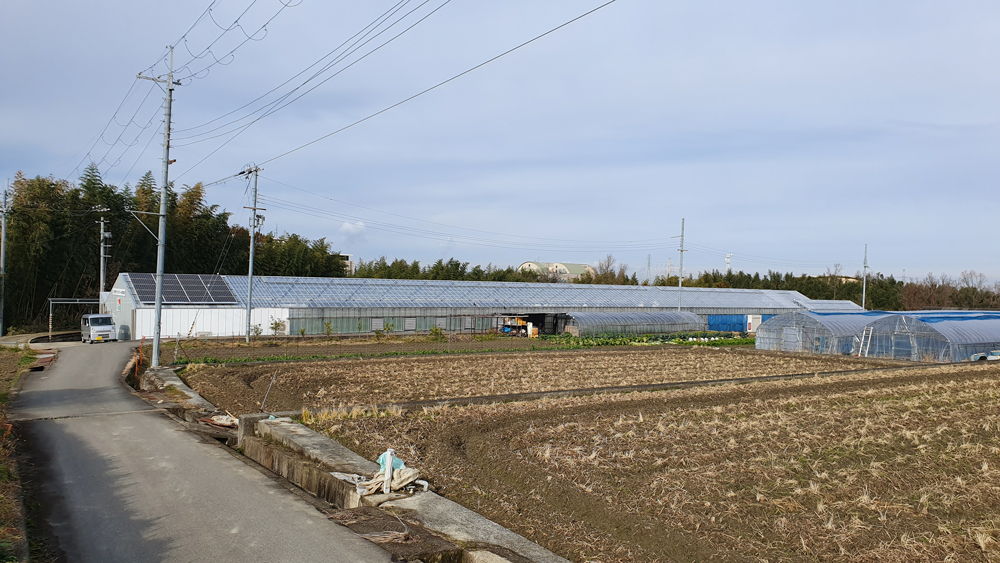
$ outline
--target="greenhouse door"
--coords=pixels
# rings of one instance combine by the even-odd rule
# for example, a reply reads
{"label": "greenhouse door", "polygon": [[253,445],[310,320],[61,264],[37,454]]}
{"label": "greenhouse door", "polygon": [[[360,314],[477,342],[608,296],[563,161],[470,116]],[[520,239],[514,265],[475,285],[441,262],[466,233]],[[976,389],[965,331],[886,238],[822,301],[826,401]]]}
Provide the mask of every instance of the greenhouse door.
{"label": "greenhouse door", "polygon": [[801,335],[799,329],[795,327],[784,327],[782,335],[782,351],[799,351],[801,347]]}
{"label": "greenhouse door", "polygon": [[910,360],[912,359],[912,346],[909,334],[893,334],[892,337],[893,355],[893,359]]}

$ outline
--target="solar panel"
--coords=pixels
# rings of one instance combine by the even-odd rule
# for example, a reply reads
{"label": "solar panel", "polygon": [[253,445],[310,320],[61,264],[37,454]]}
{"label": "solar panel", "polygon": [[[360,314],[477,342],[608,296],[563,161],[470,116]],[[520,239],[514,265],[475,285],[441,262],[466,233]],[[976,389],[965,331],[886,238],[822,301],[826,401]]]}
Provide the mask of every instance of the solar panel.
{"label": "solar panel", "polygon": [[140,302],[151,303],[155,301],[155,277],[151,274],[134,273],[129,275],[130,280],[137,297]]}
{"label": "solar panel", "polygon": [[[162,302],[166,304],[236,304],[240,302],[221,276],[213,275],[183,274],[164,274],[163,281],[163,297]],[[138,300],[143,303],[155,303],[155,274],[141,273],[132,273],[129,277]]]}

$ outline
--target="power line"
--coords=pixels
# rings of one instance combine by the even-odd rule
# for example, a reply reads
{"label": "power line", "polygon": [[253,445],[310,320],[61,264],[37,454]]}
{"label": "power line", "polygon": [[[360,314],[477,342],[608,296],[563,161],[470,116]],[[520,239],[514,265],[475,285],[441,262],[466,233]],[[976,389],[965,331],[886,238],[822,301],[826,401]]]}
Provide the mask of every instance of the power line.
{"label": "power line", "polygon": [[[307,143],[259,163],[265,164],[276,160],[319,142],[378,116],[449,83],[497,60],[565,27],[598,11],[616,2],[618,0],[609,0],[609,1],[508,50],[422,91],[396,103]],[[248,124],[229,139],[222,144],[185,171],[178,178],[188,173],[220,150],[251,125],[261,118]]]}
{"label": "power line", "polygon": [[260,164],[265,164],[281,158],[323,140],[393,109],[434,90],[495,61],[565,27],[598,11],[616,2],[618,0],[611,0],[535,37],[454,76],[375,113],[323,136],[270,159],[264,161]]}
{"label": "power line", "polygon": [[[187,39],[183,38],[185,49],[194,57],[176,70],[181,71],[186,69],[189,74],[180,77],[179,80],[205,78],[197,75],[207,71],[212,67],[218,64],[229,65],[221,61],[233,56],[236,51],[249,41],[259,41],[265,38],[253,39],[256,35],[267,27],[285,8],[296,7],[301,4],[303,0],[295,4],[287,3],[281,0],[282,7],[252,34],[247,34],[239,22],[253,6],[257,0],[253,0],[249,6],[245,9],[229,28],[225,28],[223,32],[196,56],[187,48]],[[245,39],[219,59],[210,49],[228,33],[237,28],[244,33]],[[190,64],[210,54],[213,58],[213,62],[198,71],[191,70]],[[209,8],[209,15],[211,18],[211,12]]]}
{"label": "power line", "polygon": [[[290,188],[336,203],[350,206],[413,221],[449,228],[486,234],[494,236],[505,236],[513,238],[536,239],[536,237],[509,234],[457,226],[402,215],[344,201],[333,198],[269,178],[262,175],[259,178]],[[561,242],[597,244],[607,243],[616,244],[625,244],[625,241],[599,241],[555,239],[546,236],[546,240]],[[652,239],[628,241],[628,244],[666,242],[668,238]]]}
{"label": "power line", "polygon": [[380,16],[374,21],[353,36],[347,39],[336,48],[325,55],[315,62],[287,80],[264,94],[242,106],[202,124],[195,126],[176,130],[177,133],[185,132],[200,128],[208,125],[244,109],[271,94],[320,63],[328,57],[340,50],[342,47],[373,26],[379,25],[383,19],[391,16],[390,12],[405,4],[411,0],[402,0]]}
{"label": "power line", "polygon": [[190,139],[203,136],[251,117],[255,114],[264,111],[263,115],[244,125],[241,125],[222,133],[186,143],[175,146],[187,146],[225,136],[235,132],[238,135],[255,123],[277,112],[300,99],[314,90],[347,70],[409,31],[438,11],[452,0],[447,0],[432,11],[396,35],[300,94],[290,101],[279,106],[275,107],[317,77],[362,48],[365,45],[390,29],[423,6],[427,4],[430,0],[425,1],[399,19],[388,27],[358,46],[347,52],[325,66],[304,82],[275,100],[242,117],[202,133],[194,134],[187,137],[180,137],[179,140]]}
{"label": "power line", "polygon": [[365,227],[399,234],[435,240],[441,240],[474,245],[526,250],[546,250],[568,252],[646,251],[673,247],[668,241],[658,242],[596,242],[593,247],[584,247],[583,243],[589,244],[593,241],[570,242],[566,244],[536,243],[499,240],[498,236],[507,236],[498,233],[490,237],[483,237],[441,232],[370,219],[322,209],[309,205],[304,205],[267,195],[261,195],[260,199],[266,202],[269,208],[277,208],[314,217],[336,221],[361,222]]}

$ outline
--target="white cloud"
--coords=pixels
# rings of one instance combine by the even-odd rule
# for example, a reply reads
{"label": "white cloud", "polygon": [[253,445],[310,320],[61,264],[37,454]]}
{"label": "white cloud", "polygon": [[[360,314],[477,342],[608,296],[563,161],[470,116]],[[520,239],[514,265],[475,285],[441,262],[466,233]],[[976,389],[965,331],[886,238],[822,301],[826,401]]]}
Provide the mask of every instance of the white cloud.
{"label": "white cloud", "polygon": [[361,221],[354,222],[356,223],[346,222],[345,221],[338,231],[343,238],[346,244],[357,244],[367,242],[366,235],[367,230],[365,224]]}

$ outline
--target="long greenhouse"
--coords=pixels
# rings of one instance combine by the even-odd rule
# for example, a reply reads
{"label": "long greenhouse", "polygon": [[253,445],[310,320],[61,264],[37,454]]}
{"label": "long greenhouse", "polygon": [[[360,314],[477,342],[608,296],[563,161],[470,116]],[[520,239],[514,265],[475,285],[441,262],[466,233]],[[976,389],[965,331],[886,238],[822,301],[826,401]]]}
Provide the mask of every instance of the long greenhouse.
{"label": "long greenhouse", "polygon": [[571,312],[558,319],[560,328],[558,332],[569,332],[577,336],[596,336],[604,334],[665,334],[679,332],[702,331],[707,329],[706,321],[694,313],[673,311],[669,312],[625,313]]}
{"label": "long greenhouse", "polygon": [[1000,349],[1000,314],[983,313],[959,314],[947,312],[922,312],[915,314],[894,314],[870,323],[870,336],[860,334],[853,353],[870,357],[887,358],[931,362],[957,362],[969,360],[973,355]]}
{"label": "long greenhouse", "polygon": [[[422,333],[436,327],[449,332],[477,332],[499,327],[513,316],[531,323],[543,334],[553,334],[562,328],[558,321],[570,313],[642,313],[685,312],[694,314],[706,323],[708,330],[753,331],[760,322],[779,314],[800,311],[861,311],[860,307],[849,301],[812,300],[795,291],[645,286],[618,286],[559,283],[533,283],[254,276],[248,325],[265,334],[358,334],[367,334],[377,330],[402,333]],[[164,279],[161,336],[191,336],[224,337],[246,334],[248,277],[166,273]],[[121,273],[103,305],[113,316],[123,339],[149,338],[153,333],[155,281],[151,273]]]}
{"label": "long greenhouse", "polygon": [[824,312],[803,311],[783,314],[772,318],[762,323],[756,331],[756,349],[760,350],[806,352],[819,354],[846,355],[851,354],[855,342],[866,326],[874,321],[890,315],[880,311],[836,312]]}

